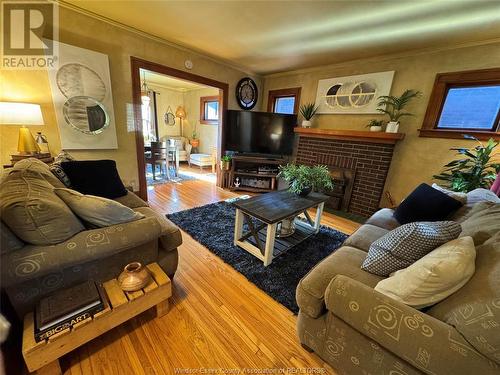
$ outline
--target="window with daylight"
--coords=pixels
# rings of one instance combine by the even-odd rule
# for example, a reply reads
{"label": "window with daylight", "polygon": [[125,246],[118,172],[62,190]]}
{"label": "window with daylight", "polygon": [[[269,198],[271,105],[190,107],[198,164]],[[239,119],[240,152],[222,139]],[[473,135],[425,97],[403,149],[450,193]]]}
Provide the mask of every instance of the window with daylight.
{"label": "window with daylight", "polygon": [[464,134],[472,135],[480,139],[487,139],[491,138],[500,139],[500,69],[489,69],[485,70],[454,73],[438,74],[429,103],[423,125],[419,136],[455,138],[462,138]]}
{"label": "window with daylight", "polygon": [[200,123],[204,124],[208,124],[217,125],[219,122],[219,110],[220,100],[219,96],[210,96],[206,97],[200,97]]}
{"label": "window with daylight", "polygon": [[291,89],[270,90],[268,100],[268,112],[271,112],[285,114],[297,114],[300,100],[300,94],[301,88],[289,88]]}

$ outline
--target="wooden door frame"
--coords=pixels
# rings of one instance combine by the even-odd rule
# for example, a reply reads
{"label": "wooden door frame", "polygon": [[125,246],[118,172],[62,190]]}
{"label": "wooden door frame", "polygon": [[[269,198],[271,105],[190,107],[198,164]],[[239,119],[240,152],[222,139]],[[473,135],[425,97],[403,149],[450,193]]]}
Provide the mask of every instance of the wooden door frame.
{"label": "wooden door frame", "polygon": [[[147,200],[147,186],[145,172],[146,168],[144,156],[144,142],[142,125],[141,106],[141,86],[140,69],[144,69],[150,71],[190,81],[217,88],[222,91],[221,98],[222,110],[220,113],[220,117],[218,129],[217,152],[217,163],[223,154],[224,136],[224,130],[226,122],[226,115],[228,107],[228,91],[229,87],[228,83],[218,81],[191,73],[173,68],[132,56],[130,57],[131,65],[132,89],[133,100],[134,128],[136,143],[136,150],[139,178],[139,195],[142,199]],[[221,186],[222,179],[217,168],[217,186]]]}

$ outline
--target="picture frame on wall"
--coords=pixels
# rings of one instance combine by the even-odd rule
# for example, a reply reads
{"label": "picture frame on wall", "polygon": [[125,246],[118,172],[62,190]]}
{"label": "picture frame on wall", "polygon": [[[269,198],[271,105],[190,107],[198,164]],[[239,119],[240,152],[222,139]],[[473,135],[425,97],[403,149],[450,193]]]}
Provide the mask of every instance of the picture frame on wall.
{"label": "picture frame on wall", "polygon": [[333,78],[319,80],[318,84],[316,100],[316,105],[318,105],[318,114],[377,114],[377,97],[384,95],[389,95],[394,77],[394,71],[382,72]]}
{"label": "picture frame on wall", "polygon": [[49,70],[49,79],[61,142],[61,148],[66,150],[111,149],[118,149],[108,55],[63,43],[53,42],[58,43],[59,57],[57,69]]}

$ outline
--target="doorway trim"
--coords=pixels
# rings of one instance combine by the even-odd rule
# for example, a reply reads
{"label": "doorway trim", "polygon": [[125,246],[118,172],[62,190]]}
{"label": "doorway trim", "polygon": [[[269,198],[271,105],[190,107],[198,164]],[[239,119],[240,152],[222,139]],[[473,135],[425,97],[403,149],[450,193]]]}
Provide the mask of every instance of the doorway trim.
{"label": "doorway trim", "polygon": [[[226,120],[226,114],[228,107],[228,91],[229,87],[228,83],[218,81],[191,73],[173,68],[132,56],[130,57],[131,65],[132,91],[133,100],[134,128],[136,144],[136,150],[139,178],[139,195],[142,199],[147,200],[147,185],[145,172],[146,168],[144,156],[144,142],[142,125],[141,106],[141,92],[140,69],[143,69],[181,79],[187,80],[209,86],[215,87],[222,91],[221,99],[222,107],[218,129],[217,152],[217,164],[220,159],[224,151],[222,147],[224,144],[224,131]],[[217,169],[217,186],[221,186],[222,179]]]}

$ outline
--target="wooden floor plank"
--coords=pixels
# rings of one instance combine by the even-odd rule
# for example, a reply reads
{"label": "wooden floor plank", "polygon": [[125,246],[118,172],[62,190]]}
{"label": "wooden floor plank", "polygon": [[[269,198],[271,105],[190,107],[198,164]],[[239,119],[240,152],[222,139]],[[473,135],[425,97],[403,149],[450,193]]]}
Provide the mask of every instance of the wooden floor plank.
{"label": "wooden floor plank", "polygon": [[[183,243],[179,249],[179,266],[172,283],[172,294],[169,313],[156,319],[152,311],[148,311],[92,341],[62,358],[61,363],[64,374],[78,375],[117,374],[174,374],[176,368],[224,368],[311,367],[326,368],[327,375],[336,373],[314,354],[309,353],[300,347],[295,331],[296,317],[288,310],[259,289],[242,275],[183,232]],[[153,209],[163,214],[174,212],[235,197],[237,193],[221,190],[208,181],[190,180],[177,183],[157,185],[149,190],[149,203]],[[331,226],[349,235],[360,226],[348,220],[325,213],[321,224]]]}

